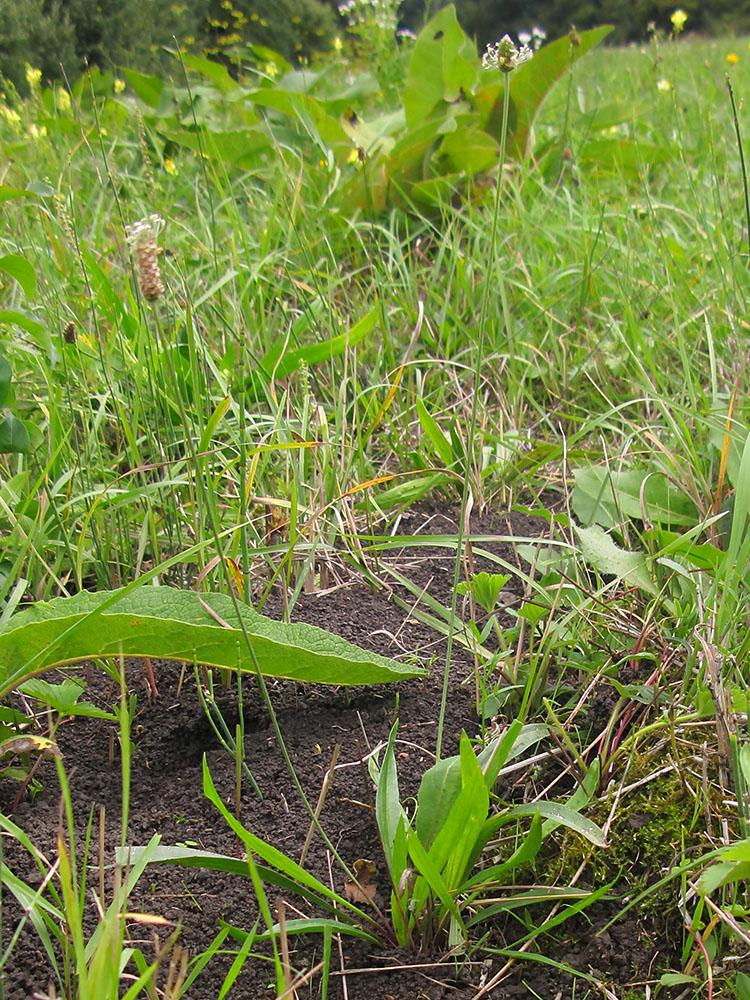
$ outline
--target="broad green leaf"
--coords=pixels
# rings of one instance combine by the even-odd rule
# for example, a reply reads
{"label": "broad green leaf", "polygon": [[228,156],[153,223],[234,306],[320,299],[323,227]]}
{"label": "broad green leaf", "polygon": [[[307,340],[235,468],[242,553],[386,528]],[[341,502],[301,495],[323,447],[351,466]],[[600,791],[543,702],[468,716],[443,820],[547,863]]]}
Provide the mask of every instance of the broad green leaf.
{"label": "broad green leaf", "polygon": [[[267,618],[244,605],[239,605],[239,620],[233,599],[221,594],[202,595],[167,587],[144,586],[123,595],[118,591],[80,594],[35,605],[13,616],[0,630],[0,699],[27,679],[50,668],[96,658],[124,656],[160,658],[254,672],[254,657],[263,673],[302,681],[342,685],[380,683],[422,675],[425,671],[364,650],[317,627],[301,623],[284,624]],[[245,630],[249,638],[252,653],[247,649]]]}
{"label": "broad green leaf", "polygon": [[743,972],[737,971],[735,978],[735,989],[737,993],[738,1000],[750,1000],[750,976]]}
{"label": "broad green leaf", "polygon": [[35,196],[33,191],[20,189],[5,185],[0,185],[0,203],[10,200],[26,198]]}
{"label": "broad green leaf", "polygon": [[501,592],[511,578],[509,574],[492,574],[482,571],[471,578],[468,585],[465,581],[459,585],[459,593],[464,594],[469,590],[477,603],[490,614],[495,610]]}
{"label": "broad green leaf", "polygon": [[711,865],[703,872],[698,880],[697,887],[699,893],[708,896],[714,893],[721,887],[735,882],[746,881],[750,878],[750,859],[746,860],[722,860]]}
{"label": "broad green leaf", "polygon": [[0,257],[0,269],[13,278],[20,284],[23,289],[26,298],[33,298],[36,292],[36,275],[33,266],[22,256],[14,254],[10,254]]}
{"label": "broad green leaf", "polygon": [[260,162],[260,157],[272,146],[268,136],[259,126],[250,126],[239,130],[225,131],[210,131],[204,128],[199,137],[198,133],[175,129],[165,130],[164,135],[173,142],[196,152],[202,152],[216,161],[242,169],[251,168]]}
{"label": "broad green leaf", "polygon": [[[576,47],[572,46],[568,37],[561,38],[544,47],[534,55],[533,59],[523,64],[511,74],[510,87],[510,98],[516,113],[512,131],[509,137],[509,151],[519,159],[526,155],[535,118],[544,100],[554,83],[576,62],[591,49],[598,44],[613,30],[613,26],[608,25],[579,33],[580,44]],[[494,136],[499,139],[499,133]]]}
{"label": "broad green leaf", "polygon": [[[407,831],[410,827],[404,813],[402,812],[390,850],[392,861],[392,872],[398,873],[398,878],[392,877],[393,889],[391,895],[391,918],[398,942],[404,947],[408,942],[408,905],[410,890],[409,878],[405,879],[402,885],[402,877],[407,870]],[[401,886],[401,895],[397,893]]]}
{"label": "broad green leaf", "polygon": [[7,413],[0,422],[0,454],[25,454],[31,452],[31,444],[28,432],[23,423],[11,413]]}
{"label": "broad green leaf", "polygon": [[[578,813],[589,803],[599,787],[601,763],[598,757],[588,769],[582,781],[578,786],[573,794],[565,803],[567,809]],[[547,837],[558,828],[559,824],[554,818],[550,818],[543,824],[542,833],[543,838]]]}
{"label": "broad green leaf", "polygon": [[38,335],[45,333],[45,327],[38,321],[26,313],[18,310],[8,310],[4,309],[0,311],[0,324],[4,323],[15,324],[30,333]]}
{"label": "broad green leaf", "polygon": [[142,74],[132,69],[124,68],[123,73],[137,97],[155,110],[159,108],[161,103],[165,86],[164,81],[156,76],[150,76]]}
{"label": "broad green leaf", "polygon": [[746,787],[750,787],[750,744],[746,743],[743,743],[739,755],[740,766]]}
{"label": "broad green leaf", "polygon": [[179,57],[184,64],[212,81],[222,93],[228,93],[239,88],[239,84],[229,74],[225,65],[202,56],[195,55],[185,52],[180,52]]}
{"label": "broad green leaf", "polygon": [[647,568],[646,559],[644,553],[627,551],[617,546],[610,536],[598,525],[587,528],[574,527],[579,540],[581,553],[586,561],[601,574],[613,576],[629,585],[634,584],[647,593],[656,596],[657,588]]}
{"label": "broad green leaf", "polygon": [[472,176],[490,169],[498,163],[499,147],[497,141],[479,126],[479,121],[461,126],[444,138],[440,146],[440,152],[446,156],[449,170],[464,172]]}
{"label": "broad green leaf", "polygon": [[612,471],[602,466],[591,466],[574,471],[575,484],[571,501],[574,513],[584,525],[589,526],[596,523],[606,528],[612,527],[619,523],[623,516],[636,519],[645,518],[653,523],[665,526],[692,526],[698,521],[698,513],[692,501],[680,490],[671,484],[663,474],[637,470]]}
{"label": "broad green leaf", "polygon": [[325,148],[338,149],[339,158],[345,160],[348,155],[350,147],[349,138],[337,118],[329,114],[317,99],[307,94],[300,94],[278,88],[263,88],[246,93],[245,97],[259,106],[277,110],[300,122],[306,129],[312,138],[318,140],[318,145]]}
{"label": "broad green leaf", "polygon": [[601,170],[610,170],[636,178],[649,166],[659,163],[670,162],[675,154],[666,144],[659,145],[636,141],[626,138],[604,137],[590,140],[583,145],[580,154],[580,161]]}
{"label": "broad green leaf", "polygon": [[26,190],[30,193],[42,197],[54,197],[58,194],[57,190],[44,181],[33,181],[28,184]]}
{"label": "broad green leaf", "polygon": [[98,708],[91,703],[78,701],[86,688],[78,680],[69,678],[60,683],[52,683],[37,677],[27,681],[18,687],[24,695],[35,698],[50,706],[61,715],[68,716],[77,716],[116,720],[116,715]]}
{"label": "broad green leaf", "polygon": [[408,125],[412,127],[427,118],[440,102],[451,102],[457,100],[462,90],[468,93],[474,90],[480,67],[480,62],[474,45],[466,35],[458,22],[454,5],[450,4],[439,11],[421,31],[412,52],[402,99]]}
{"label": "broad green leaf", "polygon": [[392,486],[385,489],[377,494],[377,505],[385,511],[402,504],[408,505],[417,501],[435,489],[448,483],[449,479],[445,473],[437,472],[429,475],[410,477]]}

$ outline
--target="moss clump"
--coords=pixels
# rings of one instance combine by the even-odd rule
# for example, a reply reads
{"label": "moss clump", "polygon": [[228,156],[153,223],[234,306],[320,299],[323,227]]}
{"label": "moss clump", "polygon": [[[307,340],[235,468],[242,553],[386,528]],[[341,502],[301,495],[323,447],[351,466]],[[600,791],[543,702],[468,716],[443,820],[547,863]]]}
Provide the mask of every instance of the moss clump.
{"label": "moss clump", "polygon": [[[582,878],[583,882],[596,886],[613,883],[614,891],[633,896],[653,886],[685,858],[698,857],[706,848],[704,815],[694,797],[686,791],[678,773],[672,771],[651,780],[621,797],[608,833],[609,848],[593,849],[579,837],[568,831],[563,838],[556,874],[559,884],[568,884],[588,854],[588,862]],[[647,896],[639,906],[641,914],[658,916],[662,923],[673,915],[679,920],[675,904],[676,882],[670,882]],[[600,826],[606,823],[612,810],[615,790],[603,801],[592,803],[585,814]],[[633,784],[653,772],[653,760],[635,761],[628,774],[628,784]],[[546,857],[543,865],[550,865],[551,859]]]}

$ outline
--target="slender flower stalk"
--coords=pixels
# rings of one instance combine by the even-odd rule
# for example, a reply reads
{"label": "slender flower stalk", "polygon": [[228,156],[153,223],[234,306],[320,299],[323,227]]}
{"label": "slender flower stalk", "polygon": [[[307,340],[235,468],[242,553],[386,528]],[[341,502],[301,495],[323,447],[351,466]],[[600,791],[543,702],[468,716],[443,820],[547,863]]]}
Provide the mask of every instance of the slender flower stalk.
{"label": "slender flower stalk", "polygon": [[[444,674],[436,740],[436,762],[441,759],[442,740],[447,704],[447,696],[457,609],[458,588],[464,556],[464,543],[469,530],[469,517],[473,504],[470,483],[470,467],[474,451],[486,332],[492,283],[488,275],[484,285],[477,336],[476,362],[474,369],[474,381],[465,456],[465,465],[460,517],[456,542],[456,554]],[[502,121],[499,154],[499,169],[495,195],[489,250],[489,267],[494,269],[500,208],[502,199],[502,176],[505,159],[510,100],[510,71],[533,55],[527,46],[517,49],[508,35],[494,46],[488,46],[488,52],[492,51],[491,59],[496,59],[493,65],[506,75],[504,88]],[[498,277],[503,300],[504,296],[503,275],[501,270]],[[521,58],[525,48],[529,53]]]}

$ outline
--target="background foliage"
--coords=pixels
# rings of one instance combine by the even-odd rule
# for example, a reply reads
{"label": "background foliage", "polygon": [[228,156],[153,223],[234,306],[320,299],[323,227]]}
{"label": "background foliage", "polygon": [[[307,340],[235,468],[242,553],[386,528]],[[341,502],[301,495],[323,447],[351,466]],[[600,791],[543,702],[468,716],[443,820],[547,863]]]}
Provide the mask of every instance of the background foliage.
{"label": "background foliage", "polygon": [[[248,44],[273,48],[290,61],[310,60],[318,53],[329,51],[336,35],[343,35],[347,25],[338,11],[339,0],[210,0],[206,3],[191,0],[0,0],[0,74],[25,94],[24,64],[40,68],[45,81],[78,76],[86,62],[104,69],[127,64],[148,73],[172,67],[163,52],[163,46],[173,46],[175,37],[187,51],[234,54]],[[667,0],[457,0],[457,14],[464,29],[482,47],[507,31],[516,34],[538,23],[552,40],[567,33],[572,23],[582,30],[608,23],[616,26],[610,42],[644,41],[650,21],[666,31],[670,26],[669,18],[676,4]],[[685,0],[681,5],[688,15],[686,30],[712,34],[750,29],[750,0]],[[402,26],[418,30],[427,18],[445,5],[445,0],[404,0],[398,7]],[[389,0],[378,0],[389,7]]]}

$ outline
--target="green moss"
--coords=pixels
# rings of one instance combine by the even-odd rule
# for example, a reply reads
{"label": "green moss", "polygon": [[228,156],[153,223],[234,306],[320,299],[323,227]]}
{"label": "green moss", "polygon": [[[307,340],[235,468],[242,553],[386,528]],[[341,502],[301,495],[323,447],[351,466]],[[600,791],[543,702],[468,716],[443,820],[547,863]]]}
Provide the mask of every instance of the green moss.
{"label": "green moss", "polygon": [[[626,882],[629,895],[634,895],[654,885],[687,857],[698,857],[706,848],[703,812],[696,804],[695,798],[686,791],[678,773],[671,771],[623,795],[618,804],[608,832],[609,848],[594,849],[577,835],[567,831],[559,845],[559,861],[555,867],[553,851],[537,860],[537,876],[549,881],[551,865],[557,884],[569,884],[587,855],[588,863],[580,881],[596,886],[612,883],[620,888]],[[647,896],[639,908],[644,915],[658,915],[663,922],[668,910],[676,913],[675,902],[676,883],[671,882]],[[615,799],[615,790],[607,798],[590,806],[585,814],[600,826],[609,820]],[[635,761],[628,773],[627,784],[632,784],[654,772],[653,760]]]}

